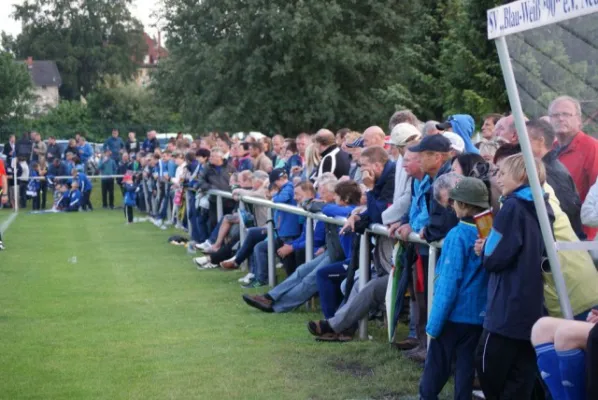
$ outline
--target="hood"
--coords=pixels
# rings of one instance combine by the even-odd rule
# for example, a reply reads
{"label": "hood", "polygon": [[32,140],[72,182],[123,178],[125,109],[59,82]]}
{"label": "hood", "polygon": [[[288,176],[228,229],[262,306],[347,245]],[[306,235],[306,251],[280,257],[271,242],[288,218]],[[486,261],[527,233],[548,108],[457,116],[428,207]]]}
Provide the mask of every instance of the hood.
{"label": "hood", "polygon": [[458,114],[450,117],[449,119],[454,133],[458,134],[462,138],[465,143],[465,152],[470,153],[479,154],[479,150],[474,146],[471,140],[471,136],[473,135],[475,128],[475,124],[474,120],[471,115],[463,114]]}
{"label": "hood", "polygon": [[[529,185],[524,185],[517,189],[511,194],[507,196],[503,200],[502,196],[500,200],[502,202],[507,199],[512,197],[522,201],[524,206],[535,215],[537,216],[537,212],[534,204],[532,191]],[[548,202],[548,194],[542,191],[547,211],[551,225],[554,221],[554,213],[551,206]]]}

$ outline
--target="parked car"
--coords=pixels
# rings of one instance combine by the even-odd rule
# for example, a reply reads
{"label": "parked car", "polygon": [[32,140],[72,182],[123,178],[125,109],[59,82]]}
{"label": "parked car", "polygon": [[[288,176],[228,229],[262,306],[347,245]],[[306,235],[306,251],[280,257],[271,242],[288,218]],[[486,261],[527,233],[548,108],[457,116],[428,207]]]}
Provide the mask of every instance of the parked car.
{"label": "parked car", "polygon": [[[176,138],[178,134],[176,133],[157,133],[156,136],[160,145],[161,150],[165,149],[168,142],[171,138]],[[189,134],[183,134],[184,138],[190,141],[193,141],[193,136]]]}

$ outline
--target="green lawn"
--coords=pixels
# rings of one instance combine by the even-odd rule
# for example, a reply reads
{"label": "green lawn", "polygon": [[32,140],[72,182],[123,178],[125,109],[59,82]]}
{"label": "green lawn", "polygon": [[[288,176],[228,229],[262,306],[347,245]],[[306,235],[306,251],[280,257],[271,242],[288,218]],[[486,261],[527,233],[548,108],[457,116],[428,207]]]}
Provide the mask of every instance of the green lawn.
{"label": "green lawn", "polygon": [[[389,349],[381,330],[375,330],[375,340],[343,344],[315,342],[305,328],[306,321],[321,315],[303,310],[281,315],[265,314],[246,306],[241,299],[242,290],[236,282],[242,272],[197,271],[185,249],[166,244],[170,231],[160,231],[148,222],[125,226],[122,211],[100,211],[89,213],[38,215],[21,213],[5,234],[6,251],[0,254],[0,398],[11,399],[316,399],[405,399],[416,393],[421,368]],[[1,211],[0,223],[8,217],[7,211]]]}

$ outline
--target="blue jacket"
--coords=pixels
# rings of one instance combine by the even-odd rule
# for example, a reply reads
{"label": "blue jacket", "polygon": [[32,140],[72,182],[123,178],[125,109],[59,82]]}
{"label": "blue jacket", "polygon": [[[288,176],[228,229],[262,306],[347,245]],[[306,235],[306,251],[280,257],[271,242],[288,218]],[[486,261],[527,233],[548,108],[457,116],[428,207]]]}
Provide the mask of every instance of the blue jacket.
{"label": "blue jacket", "polygon": [[401,220],[402,225],[408,222],[414,232],[420,232],[429,222],[429,217],[426,199],[426,194],[430,188],[430,177],[426,175],[421,181],[416,179],[412,179],[412,198],[409,211]]}
{"label": "blue jacket", "polygon": [[153,173],[158,175],[158,178],[163,178],[164,174],[168,174],[168,164],[166,163],[162,160],[158,160],[155,167],[153,169]]}
{"label": "blue jacket", "polygon": [[64,210],[68,209],[68,208],[70,204],[70,192],[66,191],[67,192],[62,193],[61,197],[58,203],[58,205],[59,209]]}
{"label": "blue jacket", "polygon": [[[297,215],[281,211],[276,211],[274,216],[275,224],[277,228],[279,238],[280,237],[295,237],[300,235],[300,229],[299,216]],[[296,204],[294,197],[294,188],[292,182],[287,182],[271,200],[275,203],[281,203],[295,206]]]}
{"label": "blue jacket", "polygon": [[240,172],[247,170],[252,171],[253,169],[253,162],[251,157],[247,156],[239,159],[239,163],[237,167],[237,171]]}
{"label": "blue jacket", "polygon": [[113,153],[111,155],[112,159],[116,160],[120,159],[120,150],[125,148],[123,147],[125,147],[124,143],[120,137],[116,137],[110,136],[104,143],[103,147],[103,151],[109,150]]}
{"label": "blue jacket", "polygon": [[174,178],[176,174],[176,171],[177,167],[176,162],[172,159],[170,160],[169,160],[167,164],[167,168],[168,174],[170,178]]}
{"label": "blue jacket", "polygon": [[367,210],[361,214],[359,218],[369,225],[375,223],[382,224],[382,212],[387,209],[389,205],[393,203],[396,164],[391,161],[387,161],[381,175],[376,181],[372,190],[367,192]]}
{"label": "blue jacket", "polygon": [[[484,268],[490,273],[489,278],[486,316],[483,327],[490,332],[502,335],[509,338],[529,341],[533,324],[544,314],[543,301],[544,297],[543,288],[542,265],[545,252],[545,247],[533,201],[530,186],[523,186],[502,200],[503,205],[494,220],[492,229],[485,243],[483,263]],[[546,205],[552,223],[555,219],[547,200]]]}
{"label": "blue jacket", "polygon": [[89,159],[93,154],[93,150],[90,144],[86,142],[83,146],[79,146],[76,148],[80,151],[83,151],[78,154],[78,155],[80,159],[83,164],[86,164]]}
{"label": "blue jacket", "polygon": [[104,159],[101,160],[98,167],[99,169],[100,175],[105,175],[107,176],[112,175],[116,175],[118,171],[118,166],[116,162],[113,158],[111,158],[106,161],[104,161]]}
{"label": "blue jacket", "polygon": [[125,206],[135,206],[136,204],[136,197],[137,185],[128,183],[130,184],[124,184],[124,200]]}
{"label": "blue jacket", "polygon": [[79,187],[81,192],[89,192],[92,190],[93,186],[86,174],[79,172],[77,176],[78,184],[79,182]]}
{"label": "blue jacket", "polygon": [[426,199],[429,216],[429,220],[427,225],[424,230],[424,237],[427,242],[433,242],[443,239],[447,234],[459,221],[452,208],[446,208],[441,205],[435,200],[433,190],[433,182],[440,176],[450,172],[452,167],[450,161],[446,162],[438,172],[434,180],[431,180],[429,189],[426,195]]}
{"label": "blue jacket", "polygon": [[325,245],[325,224],[319,221],[312,227],[304,223],[302,233],[298,238],[294,240],[289,243],[293,248],[294,251],[303,250],[306,246],[306,233],[307,229],[313,229],[314,231],[313,240],[314,244],[313,248],[315,253],[318,249]]}
{"label": "blue jacket", "polygon": [[441,334],[446,321],[477,325],[482,325],[484,320],[488,289],[488,273],[483,269],[481,257],[476,255],[474,251],[474,246],[478,236],[478,232],[472,218],[466,218],[449,231],[444,241],[444,249],[435,269],[434,298],[430,316],[427,324],[426,331],[432,338],[438,338]]}
{"label": "blue jacket", "polygon": [[288,175],[291,176],[291,169],[296,166],[303,167],[303,163],[300,156],[297,154],[293,154],[287,161],[284,168],[286,169]]}
{"label": "blue jacket", "polygon": [[459,114],[455,115],[452,115],[449,119],[454,133],[458,134],[463,140],[465,144],[465,152],[470,153],[479,154],[479,150],[474,146],[471,140],[471,136],[473,135],[475,128],[475,124],[474,120],[470,115],[464,114]]}
{"label": "blue jacket", "polygon": [[142,144],[142,150],[146,153],[154,153],[154,152],[156,148],[160,148],[160,144],[157,138],[153,138],[151,141],[149,138],[146,138]]}
{"label": "blue jacket", "polygon": [[80,191],[75,189],[76,190],[71,190],[69,193],[69,203],[67,209],[66,207],[66,211],[72,212],[74,211],[78,211],[81,204],[81,193]]}

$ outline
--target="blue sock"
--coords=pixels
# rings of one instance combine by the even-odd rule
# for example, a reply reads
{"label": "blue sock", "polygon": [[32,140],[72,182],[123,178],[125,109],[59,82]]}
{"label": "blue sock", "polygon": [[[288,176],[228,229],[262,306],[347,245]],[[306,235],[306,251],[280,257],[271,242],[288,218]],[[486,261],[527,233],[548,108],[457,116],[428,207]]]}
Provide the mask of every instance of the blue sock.
{"label": "blue sock", "polygon": [[558,351],[557,353],[559,360],[563,389],[567,399],[574,400],[580,399],[581,400],[585,399],[585,392],[586,388],[585,381],[585,351],[578,349],[563,351]]}
{"label": "blue sock", "polygon": [[560,369],[559,358],[555,350],[553,343],[547,343],[534,347],[537,355],[537,363],[542,377],[552,396],[553,400],[564,400],[566,399],[563,387]]}

